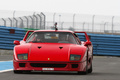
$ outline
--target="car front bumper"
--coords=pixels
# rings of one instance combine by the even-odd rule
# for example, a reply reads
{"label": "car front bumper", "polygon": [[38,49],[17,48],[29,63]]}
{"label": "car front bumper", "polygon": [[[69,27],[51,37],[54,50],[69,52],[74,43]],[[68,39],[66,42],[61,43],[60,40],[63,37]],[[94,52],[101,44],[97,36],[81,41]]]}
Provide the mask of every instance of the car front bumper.
{"label": "car front bumper", "polygon": [[17,61],[13,60],[14,71],[15,70],[24,70],[39,71],[85,71],[86,61],[80,62],[48,62],[34,61]]}

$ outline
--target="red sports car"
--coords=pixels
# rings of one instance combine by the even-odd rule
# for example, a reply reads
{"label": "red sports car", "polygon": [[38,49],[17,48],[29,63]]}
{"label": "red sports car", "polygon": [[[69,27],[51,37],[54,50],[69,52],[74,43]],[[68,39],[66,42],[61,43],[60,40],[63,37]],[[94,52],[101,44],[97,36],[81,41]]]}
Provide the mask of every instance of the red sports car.
{"label": "red sports car", "polygon": [[[16,46],[14,48],[14,55],[13,59],[14,73],[21,73],[27,71],[27,72],[36,71],[76,71],[79,73],[87,74],[92,72],[92,67],[93,51],[93,47],[91,42],[86,32],[79,32],[63,30],[37,30],[33,31],[31,30],[29,31],[28,31],[22,41],[14,41],[14,43]],[[84,33],[86,38],[86,42],[84,41],[80,41],[76,33]]]}

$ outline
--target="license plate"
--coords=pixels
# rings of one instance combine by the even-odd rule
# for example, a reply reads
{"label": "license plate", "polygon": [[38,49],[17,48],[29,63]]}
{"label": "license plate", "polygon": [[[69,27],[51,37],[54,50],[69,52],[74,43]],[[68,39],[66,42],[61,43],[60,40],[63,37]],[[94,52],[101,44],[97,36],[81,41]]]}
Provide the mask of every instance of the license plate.
{"label": "license plate", "polygon": [[42,68],[42,70],[49,70],[53,71],[55,69],[53,68]]}

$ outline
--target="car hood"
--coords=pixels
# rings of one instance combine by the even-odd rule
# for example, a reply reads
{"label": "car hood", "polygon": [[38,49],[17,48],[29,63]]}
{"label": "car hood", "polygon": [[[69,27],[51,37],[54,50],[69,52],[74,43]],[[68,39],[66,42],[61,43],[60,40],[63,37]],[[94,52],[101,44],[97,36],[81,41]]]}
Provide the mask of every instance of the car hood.
{"label": "car hood", "polygon": [[70,51],[71,46],[76,44],[66,44],[56,43],[58,44],[54,43],[50,43],[38,44],[39,43],[35,44],[37,43],[33,43],[32,42],[31,47],[29,54],[29,60],[33,60],[37,61],[35,60],[40,61],[69,61]]}
{"label": "car hood", "polygon": [[83,46],[75,44],[60,43],[27,43],[23,45],[21,45],[16,49],[17,53],[28,53],[28,60],[31,61],[68,61],[70,60],[70,56],[71,52],[73,54],[77,54],[79,55],[84,53],[85,52],[81,51]]}

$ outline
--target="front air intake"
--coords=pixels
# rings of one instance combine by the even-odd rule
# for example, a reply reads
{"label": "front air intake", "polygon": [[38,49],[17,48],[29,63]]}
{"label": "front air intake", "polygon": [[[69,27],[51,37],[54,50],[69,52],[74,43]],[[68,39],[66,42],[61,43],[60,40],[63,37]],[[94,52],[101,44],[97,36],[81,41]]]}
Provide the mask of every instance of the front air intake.
{"label": "front air intake", "polygon": [[25,67],[25,63],[19,63],[20,68],[21,67]]}
{"label": "front air intake", "polygon": [[78,64],[72,64],[72,68],[78,68]]}
{"label": "front air intake", "polygon": [[53,67],[58,68],[62,68],[66,67],[66,64],[49,64],[37,63],[31,63],[29,64],[33,67]]}

